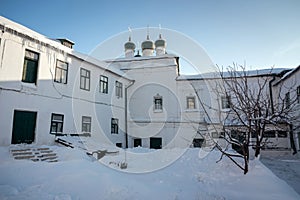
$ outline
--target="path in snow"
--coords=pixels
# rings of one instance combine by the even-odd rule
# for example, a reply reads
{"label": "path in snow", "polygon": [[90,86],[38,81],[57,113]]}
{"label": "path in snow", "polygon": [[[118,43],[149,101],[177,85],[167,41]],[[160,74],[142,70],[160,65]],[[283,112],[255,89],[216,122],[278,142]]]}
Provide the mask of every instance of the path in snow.
{"label": "path in snow", "polygon": [[291,151],[280,151],[264,150],[266,151],[262,151],[261,162],[266,166],[277,176],[281,179],[287,182],[294,190],[300,194],[300,153],[299,151],[296,155],[292,155]]}

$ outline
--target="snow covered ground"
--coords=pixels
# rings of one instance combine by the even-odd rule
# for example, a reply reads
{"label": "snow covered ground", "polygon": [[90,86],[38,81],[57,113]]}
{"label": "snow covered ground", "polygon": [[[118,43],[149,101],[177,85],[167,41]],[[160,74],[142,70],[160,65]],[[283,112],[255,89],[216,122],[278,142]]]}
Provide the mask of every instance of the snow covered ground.
{"label": "snow covered ground", "polygon": [[[38,162],[14,160],[9,152],[12,147],[0,147],[0,199],[52,199],[56,200],[83,199],[159,199],[169,200],[182,199],[248,199],[283,199],[287,200],[300,199],[299,195],[288,185],[276,176],[260,162],[256,160],[251,163],[249,174],[245,175],[225,157],[221,162],[216,163],[220,156],[219,152],[214,151],[203,158],[199,158],[199,149],[189,149],[184,152],[178,149],[156,151],[140,148],[126,150],[126,159],[129,166],[122,173],[117,164],[125,160],[125,152],[121,150],[118,156],[112,155],[101,158],[101,163],[85,154],[82,150],[55,146],[49,146],[59,157],[59,161],[54,163]],[[168,162],[180,153],[184,153],[174,163]],[[155,167],[149,167],[150,163]],[[139,173],[129,173],[135,171]]]}
{"label": "snow covered ground", "polygon": [[265,165],[277,176],[288,183],[289,185],[293,187],[295,191],[297,191],[299,195],[300,193],[300,152],[292,156],[292,152],[287,150],[283,151],[265,150],[263,152],[262,150],[261,162]]}

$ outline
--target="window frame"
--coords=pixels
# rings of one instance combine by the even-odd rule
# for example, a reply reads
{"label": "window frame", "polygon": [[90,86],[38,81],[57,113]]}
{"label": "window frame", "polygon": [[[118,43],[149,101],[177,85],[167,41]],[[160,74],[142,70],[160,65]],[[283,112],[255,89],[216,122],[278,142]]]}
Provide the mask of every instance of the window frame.
{"label": "window frame", "polygon": [[277,131],[277,137],[280,138],[287,138],[288,136],[288,135],[287,131]]}
{"label": "window frame", "polygon": [[[50,130],[50,134],[54,134],[55,135],[59,134],[63,134],[64,117],[64,115],[62,114],[52,113],[51,116]],[[62,118],[61,120],[55,119],[54,120],[55,116],[61,117]],[[53,131],[52,130],[54,125],[55,125],[55,129],[57,130]],[[61,131],[58,131],[58,128],[60,124]]]}
{"label": "window frame", "polygon": [[108,94],[108,77],[106,76],[100,75],[99,86],[99,92],[104,94]]}
{"label": "window frame", "polygon": [[[81,131],[83,133],[91,133],[92,127],[92,118],[89,116],[82,116]],[[88,118],[88,122],[87,120]]]}
{"label": "window frame", "polygon": [[221,96],[221,108],[224,109],[230,109],[231,100],[230,96],[226,96],[228,95],[224,96]]}
{"label": "window frame", "polygon": [[[186,109],[189,110],[195,110],[196,108],[196,101],[195,96],[187,96],[186,99]],[[192,103],[193,103],[193,107],[192,108],[189,100],[193,100]]]}
{"label": "window frame", "polygon": [[296,91],[297,95],[297,103],[300,104],[300,85],[299,85],[296,90],[298,91]]}
{"label": "window frame", "polygon": [[[88,70],[84,68],[80,68],[80,89],[88,91],[90,91],[91,73],[90,70]],[[82,72],[86,72],[85,73],[83,76]],[[87,81],[88,79],[88,83]]]}
{"label": "window frame", "polygon": [[154,100],[154,105],[153,107],[154,111],[163,111],[163,97],[158,94],[155,96],[154,95],[154,99],[153,102]]}
{"label": "window frame", "polygon": [[[23,66],[22,77],[21,81],[25,83],[35,84],[35,85],[37,84],[38,76],[38,70],[39,66],[40,54],[37,52],[27,49],[25,49],[24,59]],[[29,79],[28,73],[29,67],[28,62],[33,63],[34,65],[34,71],[35,73],[33,79],[34,79],[33,83],[31,80],[27,80]],[[33,54],[33,57],[29,57],[32,56],[29,54]],[[32,70],[32,66],[30,69]]]}
{"label": "window frame", "polygon": [[287,92],[285,95],[284,102],[286,110],[287,109],[289,109],[291,105],[290,92]]}
{"label": "window frame", "polygon": [[[67,84],[68,80],[68,74],[69,64],[66,62],[62,61],[58,59],[56,61],[55,74],[54,78],[54,82],[58,83]],[[59,65],[60,62],[62,65],[66,65],[66,69],[60,66]],[[59,71],[60,73],[57,72]]]}
{"label": "window frame", "polygon": [[263,137],[266,138],[276,138],[276,131],[274,130],[267,130],[269,131],[265,131],[263,134]]}
{"label": "window frame", "polygon": [[117,118],[111,118],[111,134],[118,134],[119,132],[119,119]]}
{"label": "window frame", "polygon": [[115,93],[116,97],[121,98],[123,97],[123,84],[121,82],[117,81],[115,83]]}
{"label": "window frame", "polygon": [[123,148],[123,143],[119,142],[117,142],[116,145],[116,147]]}

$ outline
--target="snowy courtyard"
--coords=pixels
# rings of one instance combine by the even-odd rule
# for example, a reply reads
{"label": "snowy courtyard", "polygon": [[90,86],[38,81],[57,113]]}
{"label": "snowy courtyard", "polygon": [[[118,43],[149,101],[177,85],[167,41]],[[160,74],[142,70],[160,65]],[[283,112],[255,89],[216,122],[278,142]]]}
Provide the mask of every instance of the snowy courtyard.
{"label": "snowy courtyard", "polygon": [[[62,199],[179,199],[283,199],[287,200],[291,199],[300,199],[300,196],[286,183],[275,175],[259,161],[252,161],[250,164],[250,172],[245,176],[232,162],[224,157],[221,162],[216,163],[220,156],[219,152],[213,151],[203,158],[199,158],[199,153],[200,149],[189,149],[173,163],[168,166],[152,171],[154,172],[136,173],[123,172],[117,166],[118,162],[123,162],[124,152],[120,151],[119,155],[104,156],[101,160],[102,164],[95,159],[88,156],[81,150],[55,146],[49,146],[53,151],[57,153],[58,157],[58,162],[49,163],[47,162],[35,162],[27,160],[14,160],[10,152],[11,147],[0,147],[0,199],[53,199],[57,200]],[[127,150],[127,171],[137,171],[141,172],[141,168],[149,168],[149,163],[155,164],[166,161],[173,155],[178,153],[179,149],[167,150],[160,150],[161,154],[154,154],[156,157],[149,158],[150,162],[141,159],[141,155],[146,156],[154,150],[139,148]]]}
{"label": "snowy courtyard", "polygon": [[269,151],[267,150],[262,152],[261,162],[265,165],[277,176],[288,183],[288,184],[294,188],[294,190],[300,194],[300,163],[300,155],[298,152],[296,155],[292,155],[291,151],[287,150],[281,151]]}

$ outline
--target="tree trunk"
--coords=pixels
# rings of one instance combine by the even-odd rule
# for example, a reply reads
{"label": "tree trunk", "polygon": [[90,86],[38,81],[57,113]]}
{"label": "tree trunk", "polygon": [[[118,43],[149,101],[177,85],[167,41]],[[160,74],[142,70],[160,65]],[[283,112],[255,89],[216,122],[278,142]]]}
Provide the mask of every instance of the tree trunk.
{"label": "tree trunk", "polygon": [[291,123],[290,128],[290,133],[289,131],[290,139],[291,147],[293,151],[293,155],[297,153],[297,151],[294,139],[293,129],[293,125]]}
{"label": "tree trunk", "polygon": [[260,146],[260,142],[258,139],[256,142],[255,155],[255,157],[258,157],[260,153],[261,147]]}
{"label": "tree trunk", "polygon": [[244,163],[245,161],[244,166],[244,174],[247,174],[248,170],[248,162],[246,158],[244,158]]}

